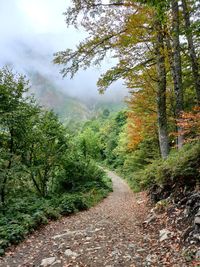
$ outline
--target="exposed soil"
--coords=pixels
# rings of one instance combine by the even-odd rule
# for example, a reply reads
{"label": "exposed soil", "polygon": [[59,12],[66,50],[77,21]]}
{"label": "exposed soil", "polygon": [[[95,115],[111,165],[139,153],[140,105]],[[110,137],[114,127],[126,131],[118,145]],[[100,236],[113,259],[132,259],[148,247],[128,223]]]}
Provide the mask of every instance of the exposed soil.
{"label": "exposed soil", "polygon": [[131,191],[125,182],[112,172],[107,172],[113,181],[113,192],[105,199],[101,203],[87,211],[81,212],[69,217],[63,218],[57,222],[53,222],[37,231],[16,247],[12,247],[0,261],[0,266],[20,267],[41,266],[42,260],[52,257],[52,264],[45,266],[64,267],[70,266],[79,267],[85,266],[90,267],[101,267],[105,266],[109,267],[160,266],[175,266],[179,267],[189,266],[180,255],[179,246],[175,246],[181,240],[176,240],[175,236],[162,242],[159,241],[159,231],[167,226],[165,225],[156,225],[156,228],[143,224],[149,214],[150,207],[147,204],[147,198],[145,193],[135,194]]}

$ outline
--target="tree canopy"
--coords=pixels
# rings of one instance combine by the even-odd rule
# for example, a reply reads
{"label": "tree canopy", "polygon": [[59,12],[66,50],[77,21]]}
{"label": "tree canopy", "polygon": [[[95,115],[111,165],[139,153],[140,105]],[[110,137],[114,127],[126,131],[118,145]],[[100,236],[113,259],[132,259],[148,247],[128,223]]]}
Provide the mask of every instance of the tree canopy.
{"label": "tree canopy", "polygon": [[[109,1],[105,3],[102,1],[78,1],[74,0],[65,13],[67,25],[71,25],[83,27],[88,32],[88,37],[83,41],[78,44],[75,50],[68,49],[64,51],[58,52],[55,56],[54,63],[64,65],[61,73],[65,76],[69,74],[73,77],[81,68],[85,69],[94,65],[100,64],[108,56],[118,60],[116,65],[103,74],[97,82],[100,92],[104,92],[114,81],[123,78],[128,88],[131,88],[132,95],[139,90],[148,93],[146,89],[150,84],[156,92],[155,97],[157,104],[156,108],[157,112],[157,125],[161,154],[164,159],[169,153],[169,131],[168,102],[172,101],[170,109],[174,111],[174,119],[178,120],[185,109],[187,101],[184,73],[189,71],[189,75],[192,82],[191,90],[196,92],[196,97],[188,104],[191,106],[199,103],[199,73],[198,52],[199,35],[196,30],[196,26],[199,22],[197,15],[200,7],[193,1],[188,1],[184,0],[180,2],[176,0],[154,1]],[[184,139],[181,128],[177,124],[177,144],[180,149],[183,145]],[[185,60],[187,50],[190,56]]]}

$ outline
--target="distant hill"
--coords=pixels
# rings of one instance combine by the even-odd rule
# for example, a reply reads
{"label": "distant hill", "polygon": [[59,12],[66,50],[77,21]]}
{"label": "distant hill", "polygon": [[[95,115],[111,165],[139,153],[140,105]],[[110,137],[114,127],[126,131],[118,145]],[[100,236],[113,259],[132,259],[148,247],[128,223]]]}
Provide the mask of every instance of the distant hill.
{"label": "distant hill", "polygon": [[70,120],[85,120],[89,118],[90,116],[90,111],[86,105],[77,99],[71,97],[67,95],[61,91],[46,77],[38,73],[29,73],[29,77],[31,82],[31,91],[35,96],[40,105],[41,105],[49,109],[53,109],[58,115],[60,118],[62,122],[66,122]]}
{"label": "distant hill", "polygon": [[105,109],[109,109],[111,111],[116,111],[122,108],[124,105],[123,103],[115,100],[104,101],[93,99],[88,98],[87,101],[81,101],[80,99],[68,96],[67,94],[62,92],[52,81],[43,75],[37,72],[29,72],[28,74],[31,84],[31,91],[35,96],[40,105],[44,106],[48,109],[53,109],[58,115],[62,122],[66,124],[70,121],[84,121],[89,119],[92,117],[96,116],[100,113]]}
{"label": "distant hill", "polygon": [[[96,81],[100,75],[95,70],[83,71],[76,75],[74,81],[67,78],[64,81],[59,73],[59,67],[52,64],[53,54],[54,49],[49,43],[48,49],[43,45],[49,42],[48,36],[42,35],[37,36],[32,40],[25,41],[15,40],[15,45],[8,47],[8,57],[0,56],[0,62],[9,66],[19,73],[25,74],[30,81],[32,90],[31,92],[35,95],[39,103],[40,104],[49,109],[53,109],[59,116],[62,122],[66,123],[70,121],[83,121],[88,119],[97,115],[105,109],[113,111],[119,110],[123,106],[122,101],[123,98],[126,93],[123,89],[120,84],[113,89],[113,90],[109,88],[104,96],[99,96],[96,86]],[[37,46],[34,45],[37,38]]]}

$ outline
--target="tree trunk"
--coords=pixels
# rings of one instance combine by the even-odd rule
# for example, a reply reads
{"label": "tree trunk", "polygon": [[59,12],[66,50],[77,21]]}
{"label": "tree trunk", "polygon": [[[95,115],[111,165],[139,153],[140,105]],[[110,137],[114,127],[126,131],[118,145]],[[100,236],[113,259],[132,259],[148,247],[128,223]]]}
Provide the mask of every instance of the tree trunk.
{"label": "tree trunk", "polygon": [[188,44],[188,48],[191,62],[192,70],[194,81],[197,99],[197,103],[200,107],[200,72],[199,74],[200,69],[194,45],[192,33],[191,28],[190,16],[186,0],[182,0],[183,16],[184,16],[185,26],[185,31]]}
{"label": "tree trunk", "polygon": [[[173,31],[172,29],[173,57],[173,71],[174,73],[173,77],[174,83],[174,87],[176,102],[176,118],[179,119],[182,111],[183,111],[183,102],[184,104],[183,95],[182,72],[181,54],[180,49],[180,39],[179,41],[180,32],[179,23],[180,25],[179,17],[179,13],[178,0],[172,0],[172,25]],[[182,147],[184,139],[182,133],[181,134],[182,130],[180,127],[177,127],[178,133],[178,146],[179,150]]]}
{"label": "tree trunk", "polygon": [[[171,45],[169,31],[166,26],[165,24],[165,40],[167,51],[168,58],[170,66],[170,70],[173,81],[175,80],[175,74],[173,58],[172,46]],[[176,108],[174,102],[174,98],[173,94],[170,94],[171,109],[173,113],[174,119],[176,116]]]}
{"label": "tree trunk", "polygon": [[161,154],[162,158],[166,159],[169,153],[169,144],[168,139],[167,124],[166,103],[166,68],[165,64],[164,47],[164,42],[163,31],[161,22],[158,19],[155,24],[156,28],[156,58],[157,74],[158,78],[157,99],[158,121],[158,127],[159,141]]}

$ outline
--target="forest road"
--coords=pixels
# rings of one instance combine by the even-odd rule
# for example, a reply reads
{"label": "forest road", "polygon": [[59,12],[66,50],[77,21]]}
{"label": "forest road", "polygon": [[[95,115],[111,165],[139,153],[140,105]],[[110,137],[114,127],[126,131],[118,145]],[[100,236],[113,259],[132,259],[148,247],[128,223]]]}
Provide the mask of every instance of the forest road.
{"label": "forest road", "polygon": [[30,235],[27,239],[16,247],[11,249],[0,262],[0,267],[15,267],[44,266],[65,267],[69,266],[76,267],[81,267],[85,266],[90,267],[105,267],[147,266],[145,260],[149,253],[148,246],[148,237],[144,237],[142,231],[142,226],[148,211],[146,207],[145,198],[145,194],[134,194],[123,180],[112,172],[107,172],[113,182],[113,191],[109,196],[96,206],[86,211],[78,213],[69,217],[65,217],[58,221],[52,222],[48,225]]}

